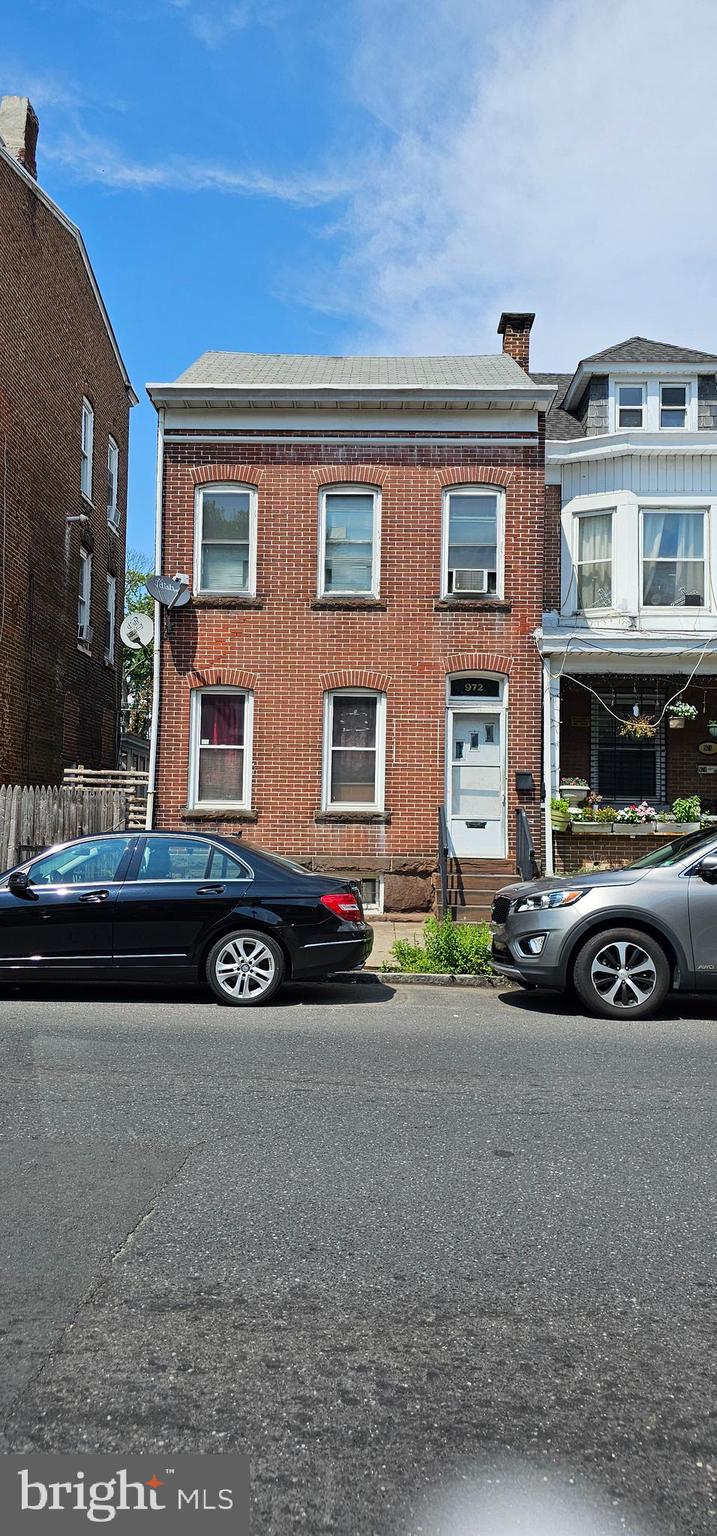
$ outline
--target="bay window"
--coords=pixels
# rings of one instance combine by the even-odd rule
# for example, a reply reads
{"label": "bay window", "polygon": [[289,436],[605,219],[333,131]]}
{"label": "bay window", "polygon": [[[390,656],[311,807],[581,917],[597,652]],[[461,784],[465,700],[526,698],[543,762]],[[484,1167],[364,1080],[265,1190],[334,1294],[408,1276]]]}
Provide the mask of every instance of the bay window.
{"label": "bay window", "polygon": [[501,555],[503,504],[502,494],[495,490],[467,486],[450,489],[444,494],[442,592],[443,596],[466,594],[494,596],[502,596],[502,560]]}
{"label": "bay window", "polygon": [[193,691],[191,700],[189,804],[194,807],[211,806],[249,808],[251,803],[252,694],[243,690],[217,687]]}
{"label": "bay window", "polygon": [[378,526],[379,492],[365,487],[343,486],[335,489],[325,488],[320,494],[319,595],[340,594],[362,596],[379,596]]}
{"label": "bay window", "polygon": [[595,514],[578,516],[577,579],[577,606],[579,610],[598,608],[610,608],[612,604],[612,542],[613,512],[609,511]]}
{"label": "bay window", "polygon": [[682,511],[650,510],[642,513],[642,601],[645,606],[672,607],[703,607],[705,603],[705,514],[700,511]]}
{"label": "bay window", "polygon": [[196,496],[195,529],[195,589],[200,592],[225,594],[252,595],[255,590],[256,556],[256,491],[253,487],[229,485],[199,487]]}
{"label": "bay window", "polygon": [[379,693],[362,690],[342,690],[325,694],[324,747],[324,784],[323,803],[325,809],[383,810],[384,791],[385,697]]}

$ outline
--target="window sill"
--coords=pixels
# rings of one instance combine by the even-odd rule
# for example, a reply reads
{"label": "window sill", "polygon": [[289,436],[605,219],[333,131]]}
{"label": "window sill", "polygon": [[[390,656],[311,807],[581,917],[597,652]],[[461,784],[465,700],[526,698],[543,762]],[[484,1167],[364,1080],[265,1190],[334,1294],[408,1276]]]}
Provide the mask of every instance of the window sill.
{"label": "window sill", "polygon": [[92,651],[91,646],[78,642],[77,647],[78,652],[90,657],[92,656]]}
{"label": "window sill", "polygon": [[435,599],[433,605],[435,611],[477,611],[507,613],[512,612],[512,601],[502,598],[466,595],[460,596],[450,595]]}
{"label": "window sill", "polygon": [[81,490],[81,499],[91,510],[95,511],[95,506],[90,496],[83,490]]}
{"label": "window sill", "polygon": [[191,600],[194,607],[214,609],[244,609],[253,610],[265,608],[265,598],[260,596],[253,596],[246,594],[226,594],[201,592],[194,595]]}
{"label": "window sill", "polygon": [[206,822],[227,821],[256,822],[259,814],[257,810],[230,805],[225,807],[219,806],[213,808],[184,806],[179,813],[184,821]]}
{"label": "window sill", "polygon": [[365,610],[374,611],[386,611],[387,603],[383,600],[369,595],[352,597],[347,595],[337,595],[335,596],[324,596],[313,599],[310,604],[311,610],[318,610],[361,611]]}
{"label": "window sill", "polygon": [[108,529],[119,538],[120,532],[120,523],[119,519],[115,520],[108,515],[107,520]]}
{"label": "window sill", "polygon": [[106,655],[104,658],[104,664],[107,669],[113,671],[115,670],[115,662],[114,658],[110,658]]}
{"label": "window sill", "polygon": [[391,811],[365,810],[340,810],[333,809],[317,811],[314,816],[314,823],[345,824],[369,824],[386,825],[391,822]]}

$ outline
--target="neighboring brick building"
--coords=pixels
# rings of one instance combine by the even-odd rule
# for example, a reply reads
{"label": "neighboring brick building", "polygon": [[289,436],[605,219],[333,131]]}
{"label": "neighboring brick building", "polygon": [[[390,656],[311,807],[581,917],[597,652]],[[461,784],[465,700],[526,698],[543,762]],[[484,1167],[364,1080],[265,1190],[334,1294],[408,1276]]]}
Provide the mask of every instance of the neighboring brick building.
{"label": "neighboring brick building", "polygon": [[473,873],[477,905],[516,863],[516,810],[525,808],[539,851],[541,843],[541,670],[534,637],[543,611],[544,411],[551,392],[535,385],[515,359],[527,364],[530,314],[502,317],[504,354],[442,358],[308,358],[207,352],[174,383],[148,386],[160,418],[162,457],[161,563],[164,574],[186,573],[194,593],[189,605],[163,618],[154,822],[161,827],[214,828],[249,837],[265,847],[365,879],[367,896],[391,911],[417,911],[430,905],[437,862],[437,809],[444,805],[456,864]]}
{"label": "neighboring brick building", "polygon": [[91,767],[116,766],[120,697],[120,651],[118,634],[123,598],[129,407],[136,402],[80,233],[36,182],[35,149],[38,122],[26,98],[5,97],[0,110],[0,782],[59,782],[64,766],[81,762]]}

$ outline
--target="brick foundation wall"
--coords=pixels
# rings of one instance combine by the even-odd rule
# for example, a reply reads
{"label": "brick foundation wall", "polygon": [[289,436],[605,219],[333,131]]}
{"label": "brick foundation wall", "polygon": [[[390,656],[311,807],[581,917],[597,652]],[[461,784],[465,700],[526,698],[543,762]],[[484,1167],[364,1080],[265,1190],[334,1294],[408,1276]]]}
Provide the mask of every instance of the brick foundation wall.
{"label": "brick foundation wall", "polygon": [[[224,682],[254,691],[254,823],[223,822],[224,830],[244,834],[265,847],[312,859],[322,867],[429,879],[436,860],[437,808],[445,800],[445,675],[460,671],[495,671],[509,678],[508,783],[510,854],[514,854],[516,805],[527,807],[536,844],[541,848],[541,670],[532,633],[541,620],[543,574],[543,442],[488,447],[473,435],[463,445],[421,446],[420,434],[407,434],[402,444],[333,444],[323,433],[314,443],[294,442],[288,432],[279,443],[201,442],[165,441],[163,569],[192,571],[195,483],[232,478],[258,486],[258,605],[247,609],[240,600],[203,598],[169,619],[163,646],[156,817],[158,826],[197,825],[186,815],[190,692],[193,687]],[[320,809],[324,690],[346,684],[386,692],[386,805],[391,820],[375,824],[316,821]],[[343,482],[381,486],[381,606],[316,603],[318,487]],[[459,607],[440,605],[441,507],[444,487],[458,483],[487,483],[506,488],[505,602],[469,600]],[[515,771],[531,770],[537,787],[533,795],[516,797]],[[392,880],[393,904],[401,906],[401,894]]]}
{"label": "brick foundation wall", "polygon": [[[21,176],[0,159],[0,477],[5,476],[7,524],[0,584],[5,597],[0,614],[0,782],[59,782],[64,765],[78,760],[91,767],[115,766],[120,683],[118,638],[116,667],[104,663],[104,627],[107,571],[117,577],[117,632],[122,613],[129,404],[124,382],[75,240]],[[80,539],[93,553],[92,612],[94,639],[91,657],[76,648]],[[95,410],[93,509],[80,494],[80,429],[82,396],[87,395]],[[122,530],[119,538],[108,529],[106,515],[107,444],[110,433],[119,445]],[[89,524],[67,524],[67,516],[88,515]]]}
{"label": "brick foundation wall", "polygon": [[669,835],[647,834],[643,835],[607,834],[576,835],[570,832],[553,833],[555,869],[557,873],[571,873],[588,866],[601,866],[609,868],[619,868],[627,866],[653,849],[672,840]]}

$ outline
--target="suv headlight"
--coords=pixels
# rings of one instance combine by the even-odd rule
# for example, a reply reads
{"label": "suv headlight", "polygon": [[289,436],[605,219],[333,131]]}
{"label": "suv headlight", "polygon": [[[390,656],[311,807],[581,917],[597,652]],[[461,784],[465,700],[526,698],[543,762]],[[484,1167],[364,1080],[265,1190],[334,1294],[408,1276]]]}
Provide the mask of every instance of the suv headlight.
{"label": "suv headlight", "polygon": [[514,901],[513,909],[516,913],[541,910],[572,905],[586,893],[585,889],[555,889],[534,894],[536,895],[519,897]]}

